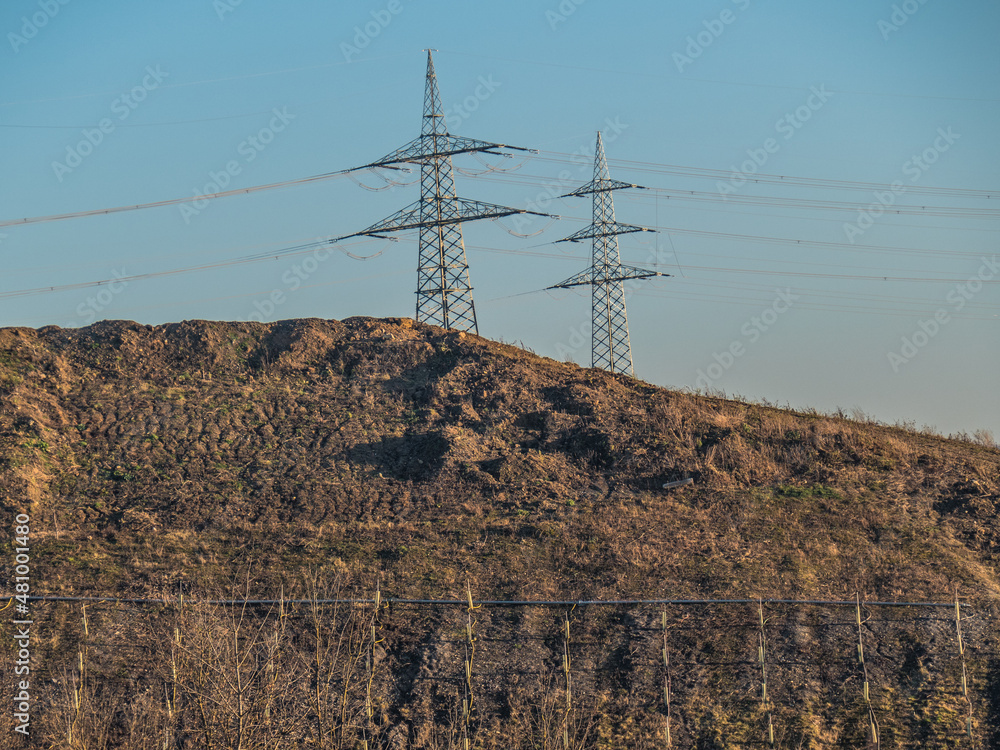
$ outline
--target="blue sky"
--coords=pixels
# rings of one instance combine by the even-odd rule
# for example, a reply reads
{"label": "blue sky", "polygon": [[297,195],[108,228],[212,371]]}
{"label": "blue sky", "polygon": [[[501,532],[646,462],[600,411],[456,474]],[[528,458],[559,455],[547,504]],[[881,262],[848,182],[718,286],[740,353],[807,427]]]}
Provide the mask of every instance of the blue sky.
{"label": "blue sky", "polygon": [[[482,163],[470,156],[455,160],[458,193],[466,197],[559,214],[559,222],[480,222],[463,227],[481,334],[589,365],[589,293],[539,291],[587,267],[588,246],[552,243],[589,223],[589,201],[550,199],[590,180],[595,132],[602,129],[613,177],[652,188],[615,194],[618,220],[661,230],[621,239],[622,260],[673,275],[639,284],[628,300],[635,373],[649,382],[676,388],[709,388],[799,408],[860,410],[879,419],[952,432],[987,429],[1000,438],[998,245],[1000,206],[1000,51],[1000,5],[989,0],[847,0],[837,3],[767,0],[617,4],[601,0],[493,4],[399,0],[342,3],[185,0],[163,3],[9,0],[0,10],[0,127],[5,142],[1,221],[198,196],[217,184],[239,188],[304,178],[371,162],[419,134],[426,47],[432,47],[451,132],[540,150],[537,156]],[[321,260],[281,249],[362,229],[418,199],[416,185],[388,186],[378,175],[358,174],[229,198],[69,220],[0,227],[0,325],[77,326],[99,319],[130,319],[152,324],[185,320],[414,315],[416,239],[355,241]],[[214,269],[69,289],[57,287],[213,264]],[[260,254],[272,260],[236,266],[225,261]]]}

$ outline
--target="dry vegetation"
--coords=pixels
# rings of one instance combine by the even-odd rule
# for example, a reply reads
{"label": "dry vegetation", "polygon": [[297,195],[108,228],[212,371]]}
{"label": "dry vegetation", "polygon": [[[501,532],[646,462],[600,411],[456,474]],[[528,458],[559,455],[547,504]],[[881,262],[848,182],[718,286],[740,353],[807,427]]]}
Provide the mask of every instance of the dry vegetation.
{"label": "dry vegetation", "polygon": [[[285,595],[308,600],[329,589],[362,596],[462,599],[468,585],[478,599],[774,598],[950,601],[957,587],[978,613],[968,624],[975,736],[982,746],[1000,739],[1000,665],[997,658],[1000,454],[991,447],[857,421],[675,392],[404,320],[353,319],[259,324],[192,322],[155,327],[113,321],[81,329],[0,329],[0,482],[4,523],[21,511],[32,514],[34,590],[55,594],[176,597]],[[38,747],[358,747],[460,747],[464,730],[475,747],[563,747],[563,729],[572,747],[664,747],[663,618],[658,607],[582,608],[571,613],[573,702],[566,712],[561,608],[476,609],[474,675],[465,679],[467,612],[461,607],[318,607],[93,606],[85,632],[79,605],[35,604],[46,624],[36,649],[46,682],[35,716]],[[665,625],[672,660],[672,738],[677,747],[722,748],[761,745],[766,718],[761,702],[755,606],[670,607]],[[858,636],[850,609],[774,605],[769,612],[772,711],[779,747],[863,747],[867,715],[854,651]],[[872,696],[884,747],[966,747],[958,654],[950,611],[870,609],[861,634],[870,639]],[[467,731],[460,700],[471,689],[475,707]],[[665,492],[662,483],[688,477],[694,484]]]}

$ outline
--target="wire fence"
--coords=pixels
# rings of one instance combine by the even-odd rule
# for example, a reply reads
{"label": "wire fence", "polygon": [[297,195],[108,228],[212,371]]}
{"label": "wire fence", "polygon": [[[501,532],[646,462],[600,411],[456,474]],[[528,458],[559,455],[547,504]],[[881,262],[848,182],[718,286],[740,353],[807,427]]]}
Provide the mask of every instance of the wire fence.
{"label": "wire fence", "polygon": [[[203,604],[219,606],[315,604],[332,605],[366,605],[374,603],[455,606],[468,606],[469,599],[426,599],[393,597],[367,598],[298,599],[290,598],[267,599],[251,598],[225,599],[194,599],[179,595],[153,598],[132,598],[128,597],[41,595],[27,597],[28,601],[79,602],[134,604]],[[553,607],[671,605],[756,605],[760,603],[775,605],[805,605],[855,608],[858,600],[783,599],[753,598],[749,599],[671,599],[571,600],[472,600],[475,606],[519,607],[526,606]],[[971,608],[970,604],[961,602],[901,601],[861,601],[866,607],[933,608]],[[12,599],[12,595],[4,594],[0,598]]]}
{"label": "wire fence", "polygon": [[[328,707],[340,716],[337,733],[369,748],[386,747],[389,731],[422,705],[424,724],[454,733],[452,749],[477,747],[517,710],[529,718],[521,731],[540,747],[562,749],[625,745],[636,747],[824,747],[822,738],[836,736],[840,747],[991,747],[1000,736],[998,627],[1000,611],[993,602],[895,601],[766,598],[700,599],[476,599],[468,586],[464,598],[361,597],[200,598],[183,594],[152,597],[32,595],[32,614],[61,628],[59,650],[48,651],[41,673],[70,695],[59,724],[87,714],[86,685],[131,671],[127,680],[155,682],[169,719],[160,720],[164,748],[186,733],[198,737],[198,720],[185,713],[185,697],[224,683],[249,653],[258,673],[293,691],[302,674],[279,675],[303,656],[276,636],[293,620],[302,620],[312,648],[324,637],[341,644],[330,669]],[[249,622],[236,607],[256,609],[246,640],[230,639],[243,654],[200,645],[202,634]],[[645,740],[608,739],[610,722],[620,722],[627,716]],[[411,719],[407,746],[431,746]],[[200,672],[183,663],[185,650],[196,652]],[[319,675],[324,666],[300,662]]]}

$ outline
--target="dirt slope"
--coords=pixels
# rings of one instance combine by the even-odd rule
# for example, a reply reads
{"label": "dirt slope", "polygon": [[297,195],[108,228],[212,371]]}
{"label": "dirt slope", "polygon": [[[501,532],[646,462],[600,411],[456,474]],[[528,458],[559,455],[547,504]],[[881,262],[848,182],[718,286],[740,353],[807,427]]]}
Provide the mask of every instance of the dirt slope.
{"label": "dirt slope", "polygon": [[[196,596],[249,574],[252,595],[305,590],[304,576],[335,583],[341,592],[404,598],[463,598],[468,585],[476,599],[782,599],[951,600],[957,589],[979,608],[970,628],[976,741],[992,738],[1000,716],[1000,667],[996,660],[996,606],[1000,590],[1000,453],[983,447],[880,426],[674,392],[539,357],[512,347],[399,319],[308,320],[266,324],[193,321],[154,327],[112,320],[83,329],[0,329],[0,487],[5,524],[19,511],[32,514],[34,592],[120,596]],[[483,637],[472,687],[481,692],[475,744],[514,747],[508,735],[542,737],[545,711],[573,726],[586,746],[664,745],[660,607],[581,608],[573,613],[579,704],[568,718],[557,705],[563,609],[487,609],[476,615]],[[677,659],[673,738],[682,747],[752,747],[762,719],[755,691],[755,607],[672,608],[668,630]],[[776,605],[768,624],[782,673],[776,708],[783,743],[791,747],[861,746],[856,663],[851,661],[853,611]],[[954,681],[957,653],[949,611],[879,611],[863,632],[879,643],[884,747],[960,747],[966,704]],[[395,607],[379,616],[387,638],[378,685],[381,744],[430,746],[432,728],[462,725],[446,709],[462,691],[464,611]],[[49,604],[48,668],[54,675],[80,648],[80,610]],[[131,657],[143,687],[157,660],[127,656],[94,642],[95,684],[105,684]],[[142,608],[129,610],[136,624],[102,631],[105,645],[156,626]],[[664,482],[691,477],[692,485],[664,491]],[[200,747],[193,734],[176,746]]]}

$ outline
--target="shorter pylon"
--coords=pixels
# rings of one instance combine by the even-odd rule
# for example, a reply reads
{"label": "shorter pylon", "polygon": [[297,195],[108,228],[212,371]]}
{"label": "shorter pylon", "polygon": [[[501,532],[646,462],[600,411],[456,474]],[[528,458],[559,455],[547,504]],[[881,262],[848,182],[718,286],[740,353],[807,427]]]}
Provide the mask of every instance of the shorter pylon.
{"label": "shorter pylon", "polygon": [[593,224],[559,241],[577,242],[592,239],[592,265],[586,270],[550,287],[550,289],[588,285],[592,287],[592,366],[633,376],[624,282],[630,279],[639,279],[670,275],[659,272],[621,264],[617,237],[622,234],[656,231],[647,228],[616,222],[612,192],[618,189],[642,187],[610,179],[601,133],[597,132],[594,177],[591,182],[562,197],[580,197],[593,194]]}

